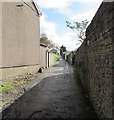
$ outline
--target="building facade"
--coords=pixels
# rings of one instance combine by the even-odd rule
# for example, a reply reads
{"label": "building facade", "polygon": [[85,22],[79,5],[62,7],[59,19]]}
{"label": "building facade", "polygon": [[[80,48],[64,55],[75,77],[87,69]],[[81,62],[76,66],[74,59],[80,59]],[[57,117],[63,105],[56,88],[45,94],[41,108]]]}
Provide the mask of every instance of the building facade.
{"label": "building facade", "polygon": [[24,73],[33,72],[37,72],[40,67],[40,19],[39,21],[40,16],[39,12],[36,6],[32,0],[30,1],[32,2],[24,2],[20,0],[20,2],[0,2],[0,12],[1,10],[0,17],[0,27],[2,28],[0,32],[1,32],[0,39],[0,74],[1,72],[0,79],[1,79],[15,75],[24,74]]}

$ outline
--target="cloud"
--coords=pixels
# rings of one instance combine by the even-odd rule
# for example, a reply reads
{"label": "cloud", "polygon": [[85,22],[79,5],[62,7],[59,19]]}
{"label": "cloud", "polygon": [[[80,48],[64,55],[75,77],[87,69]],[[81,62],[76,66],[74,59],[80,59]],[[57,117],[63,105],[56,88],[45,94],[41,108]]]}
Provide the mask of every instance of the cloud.
{"label": "cloud", "polygon": [[[70,20],[75,21],[81,21],[85,19],[88,19],[90,22],[91,20],[95,14],[96,11],[94,10],[88,11],[84,13],[79,12],[81,13],[76,14],[69,7],[70,6],[75,3],[77,2],[84,3],[93,3],[93,6],[95,2],[96,3],[100,4],[103,1],[101,0],[35,0],[40,8],[51,8],[56,9],[53,11],[67,15],[70,19]],[[53,22],[47,20],[48,17],[44,14],[41,17],[41,21],[40,19],[41,25],[41,33],[45,33],[48,37],[51,40],[55,43],[59,45],[60,46],[64,45],[65,46],[66,46],[68,50],[74,50],[80,46],[80,44],[76,45],[78,42],[79,44],[78,39],[76,34],[72,32],[70,33],[66,33],[61,36],[56,32],[56,30],[57,24]]]}
{"label": "cloud", "polygon": [[74,3],[78,2],[83,3],[88,3],[92,2],[90,3],[95,2],[93,3],[97,2],[95,3],[100,3],[104,0],[36,0],[36,1],[40,7],[45,8],[64,8],[69,6],[73,4]]}
{"label": "cloud", "polygon": [[67,49],[71,51],[74,50],[80,46],[75,44],[78,43],[78,37],[77,39],[76,34],[71,32],[72,33],[66,33],[61,36],[58,34],[57,35],[56,28],[57,24],[53,23],[54,22],[50,22],[46,19],[49,18],[44,14],[43,14],[40,21],[41,23],[41,33],[45,33],[48,37],[48,38],[58,45],[61,46],[63,45],[67,47]]}
{"label": "cloud", "polygon": [[71,33],[73,32],[64,34],[63,38],[62,36],[61,38],[63,42],[63,45],[67,47],[68,50],[72,51],[78,48],[81,44],[80,45],[78,40],[79,38],[78,39],[76,33]]}
{"label": "cloud", "polygon": [[51,8],[55,9],[56,12],[66,15],[72,20],[77,20],[75,19],[80,20],[87,19],[91,20],[95,14],[96,11],[94,10],[89,11],[85,13],[80,13],[76,15],[75,16],[75,12],[70,8],[68,7],[75,3],[76,5],[76,2],[83,3],[93,3],[94,6],[94,3],[97,3],[99,6],[100,4],[103,0],[35,0],[40,8]]}
{"label": "cloud", "polygon": [[43,14],[40,19],[41,25],[41,31],[42,29],[41,33],[42,31],[48,34],[49,36],[47,37],[53,37],[53,36],[55,33],[55,31],[57,24],[52,22],[47,21],[47,17],[48,18],[45,14]]}
{"label": "cloud", "polygon": [[71,5],[72,1],[71,3],[72,0],[71,1],[69,0],[36,0],[39,6],[43,8],[63,8],[67,6]]}
{"label": "cloud", "polygon": [[75,14],[74,13],[72,10],[67,7],[63,7],[65,8],[58,8],[56,11],[62,14],[64,14],[68,16]]}
{"label": "cloud", "polygon": [[86,19],[90,21],[91,21],[94,16],[96,12],[95,10],[92,10],[84,13],[80,13],[70,17],[70,20],[75,21],[81,21]]}
{"label": "cloud", "polygon": [[41,17],[40,24],[41,22],[40,26],[41,24],[41,33],[45,33],[48,37],[48,38],[60,46],[62,44],[60,38],[56,33],[56,28],[57,24],[52,22],[50,22],[46,19],[48,18],[44,13]]}

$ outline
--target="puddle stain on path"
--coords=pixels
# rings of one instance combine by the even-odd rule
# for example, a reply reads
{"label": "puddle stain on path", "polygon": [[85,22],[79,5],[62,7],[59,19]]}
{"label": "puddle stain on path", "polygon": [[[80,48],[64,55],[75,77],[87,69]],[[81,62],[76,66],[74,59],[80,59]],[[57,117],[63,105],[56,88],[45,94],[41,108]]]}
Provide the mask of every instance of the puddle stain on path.
{"label": "puddle stain on path", "polygon": [[[57,65],[47,70],[46,70],[46,77],[41,82],[31,89],[21,97],[13,103],[10,107],[3,111],[3,118],[24,118],[28,119],[35,118],[89,118],[96,117],[96,115],[93,116],[93,115],[88,112],[88,114],[86,111],[84,107],[86,107],[85,104],[85,99],[83,94],[81,94],[79,88],[73,75],[73,70],[72,66],[68,65],[66,62],[61,59]],[[48,76],[47,74],[51,74],[51,76]]]}

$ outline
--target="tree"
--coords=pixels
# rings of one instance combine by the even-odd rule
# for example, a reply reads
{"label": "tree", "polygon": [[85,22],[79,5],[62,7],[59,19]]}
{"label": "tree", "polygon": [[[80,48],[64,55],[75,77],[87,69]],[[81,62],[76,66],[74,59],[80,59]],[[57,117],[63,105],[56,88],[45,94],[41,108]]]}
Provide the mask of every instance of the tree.
{"label": "tree", "polygon": [[40,43],[44,44],[48,46],[53,42],[49,40],[46,34],[43,33],[41,34]]}
{"label": "tree", "polygon": [[74,31],[77,35],[79,39],[80,42],[82,43],[86,37],[85,32],[89,22],[86,18],[86,20],[79,22],[74,22],[74,25],[73,25],[68,21],[66,21],[67,27],[68,27]]}
{"label": "tree", "polygon": [[60,48],[60,55],[63,55],[64,52],[67,51],[65,46],[62,45]]}
{"label": "tree", "polygon": [[48,49],[53,52],[56,53],[54,52],[58,53],[59,49],[59,47],[54,43],[50,40],[48,38],[46,34],[44,33],[41,34],[40,43],[47,45]]}

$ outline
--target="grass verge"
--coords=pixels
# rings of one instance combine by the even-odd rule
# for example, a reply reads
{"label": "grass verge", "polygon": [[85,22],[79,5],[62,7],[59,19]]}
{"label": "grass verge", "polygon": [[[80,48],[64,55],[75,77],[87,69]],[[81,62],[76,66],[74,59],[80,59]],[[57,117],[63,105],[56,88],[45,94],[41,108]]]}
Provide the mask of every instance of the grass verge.
{"label": "grass verge", "polygon": [[0,93],[2,93],[2,94],[9,91],[13,89],[17,86],[20,86],[24,84],[28,83],[28,81],[22,80],[18,81],[14,80],[10,81],[3,81],[1,85],[0,86]]}

